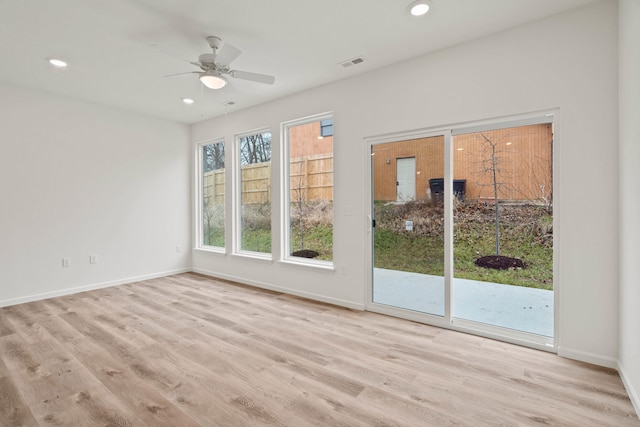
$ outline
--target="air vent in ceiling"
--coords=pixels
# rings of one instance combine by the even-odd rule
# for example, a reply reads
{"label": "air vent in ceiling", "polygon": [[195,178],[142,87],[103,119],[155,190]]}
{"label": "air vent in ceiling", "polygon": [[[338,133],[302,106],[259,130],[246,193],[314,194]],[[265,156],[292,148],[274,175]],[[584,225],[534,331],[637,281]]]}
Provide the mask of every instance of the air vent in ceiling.
{"label": "air vent in ceiling", "polygon": [[338,64],[345,68],[348,67],[362,63],[365,60],[360,56],[359,56],[340,63]]}

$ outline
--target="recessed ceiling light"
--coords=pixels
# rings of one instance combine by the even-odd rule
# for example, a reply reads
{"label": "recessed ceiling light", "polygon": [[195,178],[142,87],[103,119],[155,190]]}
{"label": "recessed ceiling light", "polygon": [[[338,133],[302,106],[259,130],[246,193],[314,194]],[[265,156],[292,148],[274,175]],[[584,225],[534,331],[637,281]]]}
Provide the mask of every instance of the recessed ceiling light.
{"label": "recessed ceiling light", "polygon": [[409,4],[408,9],[412,16],[422,16],[426,14],[430,10],[431,6],[431,2],[428,0],[416,0]]}
{"label": "recessed ceiling light", "polygon": [[190,98],[183,98],[182,100],[184,104],[190,105],[194,103],[194,100]]}
{"label": "recessed ceiling light", "polygon": [[64,61],[56,58],[47,58],[47,61],[53,66],[57,68],[65,68],[68,66],[67,62]]}

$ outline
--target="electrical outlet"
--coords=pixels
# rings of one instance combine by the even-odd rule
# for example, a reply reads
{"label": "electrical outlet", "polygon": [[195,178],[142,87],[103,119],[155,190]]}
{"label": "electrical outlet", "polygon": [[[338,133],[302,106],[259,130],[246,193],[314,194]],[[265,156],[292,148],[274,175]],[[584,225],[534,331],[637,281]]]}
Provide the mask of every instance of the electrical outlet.
{"label": "electrical outlet", "polygon": [[89,263],[92,264],[96,264],[97,262],[97,255],[90,255],[89,258]]}
{"label": "electrical outlet", "polygon": [[182,245],[177,245],[176,248],[176,252],[178,253],[182,253]]}
{"label": "electrical outlet", "polygon": [[62,259],[62,266],[65,267],[70,267],[71,265],[71,259],[67,257],[66,257]]}

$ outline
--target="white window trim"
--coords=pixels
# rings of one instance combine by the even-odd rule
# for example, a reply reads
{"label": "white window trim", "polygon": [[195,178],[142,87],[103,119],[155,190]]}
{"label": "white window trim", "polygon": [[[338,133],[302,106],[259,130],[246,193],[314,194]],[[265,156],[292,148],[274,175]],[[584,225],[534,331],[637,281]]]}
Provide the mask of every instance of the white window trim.
{"label": "white window trim", "polygon": [[[218,137],[195,143],[195,154],[194,158],[195,164],[195,187],[194,191],[195,209],[194,215],[195,233],[194,239],[195,245],[194,249],[208,252],[225,254],[227,242],[225,231],[225,247],[205,245],[203,241],[203,233],[204,229],[203,218],[203,183],[203,159],[203,150],[205,146],[218,143],[225,144],[225,156],[226,154],[226,145],[224,137]],[[225,197],[225,216],[226,214],[226,195]]]}
{"label": "white window trim", "polygon": [[[231,219],[232,233],[231,251],[232,255],[262,261],[272,261],[273,257],[273,227],[271,227],[272,235],[272,249],[270,253],[250,251],[242,249],[242,186],[242,170],[240,150],[241,145],[240,140],[245,137],[263,133],[270,133],[272,137],[271,143],[273,147],[273,133],[269,127],[264,127],[235,134],[233,142],[233,148],[230,152],[233,167],[231,200],[232,206],[232,217]],[[273,224],[273,217],[270,222]]]}
{"label": "white window trim", "polygon": [[[322,113],[288,121],[281,123],[280,136],[281,134],[281,166],[280,171],[281,193],[281,232],[280,236],[281,240],[280,245],[281,251],[279,259],[281,264],[288,264],[294,266],[315,268],[321,270],[334,271],[334,261],[316,260],[290,256],[291,251],[290,244],[291,239],[290,220],[290,208],[291,204],[290,195],[290,160],[289,137],[289,129],[293,127],[329,119],[334,119],[332,111]],[[334,209],[332,221],[332,229],[335,221],[335,211]]]}

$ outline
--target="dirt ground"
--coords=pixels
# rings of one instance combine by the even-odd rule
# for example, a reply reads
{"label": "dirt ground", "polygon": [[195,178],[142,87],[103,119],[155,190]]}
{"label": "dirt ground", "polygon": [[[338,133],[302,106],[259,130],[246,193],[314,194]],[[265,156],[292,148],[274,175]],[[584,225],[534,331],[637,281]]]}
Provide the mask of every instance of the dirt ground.
{"label": "dirt ground", "polygon": [[[442,206],[436,206],[423,202],[410,202],[402,204],[377,204],[375,209],[376,227],[399,233],[406,233],[407,221],[412,221],[413,234],[422,236],[441,237],[444,232],[444,210]],[[500,235],[505,238],[517,238],[523,234],[532,235],[537,243],[551,248],[553,231],[552,226],[552,215],[546,207],[532,204],[500,204],[499,209]],[[474,201],[456,202],[454,206],[454,232],[464,234],[477,230],[484,230],[493,226],[495,219],[494,205],[478,203]]]}

